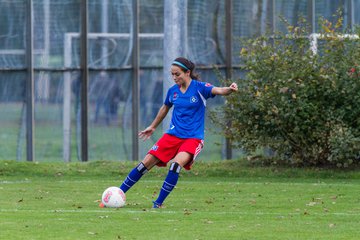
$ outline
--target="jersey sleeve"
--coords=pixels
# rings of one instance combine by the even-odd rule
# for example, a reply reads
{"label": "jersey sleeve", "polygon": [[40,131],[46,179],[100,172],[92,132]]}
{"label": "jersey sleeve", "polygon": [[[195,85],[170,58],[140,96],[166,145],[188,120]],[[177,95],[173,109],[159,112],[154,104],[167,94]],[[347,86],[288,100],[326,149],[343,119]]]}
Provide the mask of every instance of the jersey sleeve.
{"label": "jersey sleeve", "polygon": [[168,89],[166,97],[164,101],[164,104],[167,106],[172,107],[173,103],[172,104],[171,93],[171,89]]}
{"label": "jersey sleeve", "polygon": [[199,82],[199,90],[205,99],[212,98],[216,96],[217,95],[215,95],[211,93],[212,89],[214,86],[212,84],[205,82]]}

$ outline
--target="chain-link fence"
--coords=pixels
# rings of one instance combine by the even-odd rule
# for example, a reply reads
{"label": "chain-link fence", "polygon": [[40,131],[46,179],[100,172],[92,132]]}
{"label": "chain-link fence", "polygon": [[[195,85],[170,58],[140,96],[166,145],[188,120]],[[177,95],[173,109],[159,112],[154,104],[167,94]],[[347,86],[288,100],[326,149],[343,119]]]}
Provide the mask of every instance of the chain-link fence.
{"label": "chain-link fence", "polygon": [[[33,134],[34,160],[39,161],[64,161],[64,150],[72,161],[81,160],[81,95],[82,81],[81,48],[83,41],[81,37],[82,13],[85,2],[88,20],[87,38],[88,102],[88,147],[89,160],[132,160],[133,129],[132,106],[133,102],[132,91],[134,71],[139,72],[139,128],[144,128],[151,123],[163,101],[163,83],[172,79],[164,79],[163,58],[164,47],[170,43],[164,43],[164,0],[138,0],[139,12],[138,21],[134,21],[133,0],[0,0],[0,160],[14,160],[23,161],[27,159],[28,121],[27,109],[29,105],[26,86],[29,79],[28,71],[34,71],[34,130]],[[239,57],[241,46],[237,39],[285,29],[278,17],[282,15],[294,25],[301,15],[308,19],[314,32],[318,31],[316,22],[320,15],[330,19],[340,8],[347,27],[352,27],[360,22],[360,0],[221,0],[182,0],[187,3],[186,22],[180,23],[186,26],[187,41],[183,43],[187,48],[187,57],[196,63],[202,80],[219,86],[219,80],[214,68],[215,64],[224,76],[226,71],[226,37],[232,38],[232,78],[238,78],[244,74],[240,69],[241,61]],[[198,159],[209,160],[224,158],[224,139],[213,131],[210,121],[207,121],[205,147]],[[133,68],[133,35],[134,23],[139,25],[139,69]],[[162,133],[162,129],[158,129],[153,138],[139,145],[139,154],[141,158]],[[27,33],[28,28],[32,28],[32,59],[28,55],[29,41]],[[209,101],[209,109],[223,103],[223,99],[219,97]],[[227,16],[231,16],[231,37],[226,34]],[[231,4],[231,8],[226,8],[226,4]],[[30,70],[29,59],[32,61]],[[32,19],[29,23],[29,13]]]}

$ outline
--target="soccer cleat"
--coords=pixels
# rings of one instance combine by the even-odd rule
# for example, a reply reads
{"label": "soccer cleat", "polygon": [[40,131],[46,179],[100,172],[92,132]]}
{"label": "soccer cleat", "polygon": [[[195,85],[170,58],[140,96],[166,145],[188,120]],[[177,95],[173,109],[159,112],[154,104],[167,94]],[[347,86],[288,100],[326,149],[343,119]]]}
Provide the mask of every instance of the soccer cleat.
{"label": "soccer cleat", "polygon": [[99,205],[100,208],[104,208],[105,207],[104,203],[101,202]]}
{"label": "soccer cleat", "polygon": [[153,202],[153,206],[154,210],[156,208],[163,208],[163,205],[158,203],[154,201]]}

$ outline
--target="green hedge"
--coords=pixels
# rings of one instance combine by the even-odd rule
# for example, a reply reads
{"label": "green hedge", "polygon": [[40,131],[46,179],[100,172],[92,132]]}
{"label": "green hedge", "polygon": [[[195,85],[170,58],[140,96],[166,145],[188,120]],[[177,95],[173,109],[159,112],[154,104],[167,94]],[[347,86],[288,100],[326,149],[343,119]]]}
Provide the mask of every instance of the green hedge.
{"label": "green hedge", "polygon": [[262,36],[244,41],[240,55],[247,73],[246,79],[240,79],[236,80],[239,85],[239,92],[228,97],[227,105],[213,114],[212,119],[218,124],[227,129],[225,133],[232,141],[235,146],[244,149],[249,155],[260,149],[271,149],[271,156],[267,160],[273,162],[281,162],[292,165],[308,165],[325,166],[334,165],[340,167],[346,167],[359,162],[360,158],[360,40],[338,37],[344,34],[355,34],[359,37],[359,27],[354,31],[343,30],[341,17],[334,24],[324,19],[320,21],[322,37],[318,39],[317,54],[312,49],[307,24],[303,19],[295,26],[287,25],[288,33],[280,32],[270,36]]}

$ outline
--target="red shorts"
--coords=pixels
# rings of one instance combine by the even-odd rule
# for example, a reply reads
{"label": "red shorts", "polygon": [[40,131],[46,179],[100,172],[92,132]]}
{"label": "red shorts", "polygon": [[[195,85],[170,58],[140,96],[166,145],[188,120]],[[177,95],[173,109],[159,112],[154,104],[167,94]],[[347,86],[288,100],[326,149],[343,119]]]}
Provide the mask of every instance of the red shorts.
{"label": "red shorts", "polygon": [[161,167],[165,167],[169,161],[175,157],[179,152],[189,152],[192,156],[192,160],[183,167],[187,170],[190,170],[193,163],[195,159],[202,149],[203,147],[203,140],[193,138],[185,139],[179,138],[169,134],[164,134],[153,146],[148,153],[154,156],[160,160],[160,161],[157,165]]}

